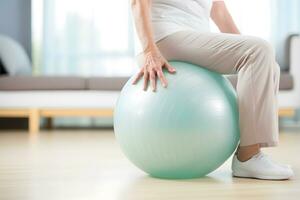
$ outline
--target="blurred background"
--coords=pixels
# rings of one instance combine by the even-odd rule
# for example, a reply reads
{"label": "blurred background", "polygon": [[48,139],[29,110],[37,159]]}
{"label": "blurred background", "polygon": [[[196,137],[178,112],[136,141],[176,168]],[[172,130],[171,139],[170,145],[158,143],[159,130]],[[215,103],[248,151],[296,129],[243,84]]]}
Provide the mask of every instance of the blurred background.
{"label": "blurred background", "polygon": [[[113,111],[121,89],[131,75],[139,69],[134,58],[141,48],[136,34],[132,18],[129,0],[0,0],[0,199],[10,200],[54,199],[71,200],[101,199],[106,200],[177,199],[300,199],[299,183],[300,165],[298,157],[300,150],[300,17],[300,0],[224,0],[243,34],[261,37],[270,42],[276,51],[276,57],[281,69],[279,100],[280,144],[278,148],[267,148],[262,150],[276,160],[292,165],[296,175],[291,181],[262,181],[233,178],[230,169],[230,159],[214,172],[200,179],[186,180],[165,180],[149,177],[130,163],[121,151],[114,136],[113,125]],[[218,32],[216,26],[211,22],[212,31]]]}
{"label": "blurred background", "polygon": [[[138,68],[135,62],[135,56],[140,48],[132,20],[129,1],[121,0],[100,1],[94,0],[0,0],[0,35],[14,39],[24,50],[30,62],[30,69],[18,69],[21,75],[46,76],[61,76],[100,77],[130,77]],[[277,60],[283,71],[290,71],[290,36],[300,32],[300,0],[227,0],[226,3],[242,33],[261,37],[271,42],[276,51]],[[112,117],[95,117],[74,118],[64,117],[55,117],[52,123],[56,126],[76,126],[83,127],[112,126]],[[281,126],[294,127],[299,127],[300,112],[297,112],[297,103],[293,102],[289,106],[289,101],[299,101],[296,97],[289,95],[284,97],[284,108],[292,108],[295,114],[281,117]],[[27,124],[26,119],[7,119],[3,116],[0,120],[0,127],[11,128],[21,127],[26,128]],[[298,81],[300,74],[292,74],[293,85],[289,90],[295,90],[295,80]],[[10,69],[6,69],[4,65],[3,76],[13,76],[19,74],[9,73]],[[211,26],[213,31],[218,31],[212,22]],[[45,121],[41,120],[42,126]]]}

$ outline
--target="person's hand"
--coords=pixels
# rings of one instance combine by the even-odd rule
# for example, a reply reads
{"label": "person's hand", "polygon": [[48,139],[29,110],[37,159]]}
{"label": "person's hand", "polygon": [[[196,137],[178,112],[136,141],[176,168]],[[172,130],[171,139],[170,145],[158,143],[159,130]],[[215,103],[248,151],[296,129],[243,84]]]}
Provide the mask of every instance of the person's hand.
{"label": "person's hand", "polygon": [[167,87],[168,83],[163,73],[163,68],[166,68],[169,73],[174,73],[176,72],[175,68],[173,68],[161,54],[158,49],[151,50],[143,52],[144,56],[144,62],[143,66],[140,71],[137,75],[132,84],[136,84],[143,76],[144,82],[144,90],[147,90],[149,79],[153,91],[156,91],[157,85],[157,76],[163,86],[163,87]]}

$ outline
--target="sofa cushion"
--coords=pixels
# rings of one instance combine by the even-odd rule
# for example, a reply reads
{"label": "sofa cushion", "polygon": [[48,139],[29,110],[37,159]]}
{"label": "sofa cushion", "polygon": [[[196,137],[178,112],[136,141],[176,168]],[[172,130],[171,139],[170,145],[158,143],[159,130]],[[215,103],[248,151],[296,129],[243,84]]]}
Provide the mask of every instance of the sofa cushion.
{"label": "sofa cushion", "polygon": [[105,90],[116,91],[120,91],[128,80],[130,78],[128,77],[92,77],[87,80],[87,88],[90,90]]}
{"label": "sofa cushion", "polygon": [[82,90],[86,89],[85,79],[84,78],[76,77],[48,76],[40,76],[36,77],[28,76],[1,76],[0,79],[0,90]]}
{"label": "sofa cushion", "polygon": [[[280,77],[280,81],[279,88],[281,90],[289,90],[293,89],[293,76],[287,72],[283,72],[282,70]],[[227,77],[229,81],[230,81],[234,88],[236,88],[237,80],[237,75],[225,75],[226,79]]]}
{"label": "sofa cushion", "polygon": [[24,49],[18,42],[9,37],[2,35],[0,35],[0,56],[3,65],[8,74],[12,76],[17,75],[31,75],[31,64],[29,58]]}
{"label": "sofa cushion", "polygon": [[[87,79],[78,77],[64,77],[60,76],[56,77],[52,76],[42,76],[38,77],[22,76],[0,76],[0,90],[7,90],[5,91],[14,90],[87,90],[85,89],[92,90],[117,91],[120,91],[127,81],[128,81],[129,77],[92,77]],[[292,75],[286,72],[282,72],[280,78],[280,90],[289,90],[293,89],[293,79]],[[235,88],[237,81],[237,75],[225,75],[233,85]]]}

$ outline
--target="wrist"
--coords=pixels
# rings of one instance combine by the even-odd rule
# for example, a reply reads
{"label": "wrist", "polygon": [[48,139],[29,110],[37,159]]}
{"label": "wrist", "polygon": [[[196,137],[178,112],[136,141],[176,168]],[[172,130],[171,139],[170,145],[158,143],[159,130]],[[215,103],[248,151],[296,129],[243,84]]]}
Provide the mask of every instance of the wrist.
{"label": "wrist", "polygon": [[145,47],[143,52],[146,53],[154,53],[158,52],[158,49],[155,43],[151,44],[150,44]]}

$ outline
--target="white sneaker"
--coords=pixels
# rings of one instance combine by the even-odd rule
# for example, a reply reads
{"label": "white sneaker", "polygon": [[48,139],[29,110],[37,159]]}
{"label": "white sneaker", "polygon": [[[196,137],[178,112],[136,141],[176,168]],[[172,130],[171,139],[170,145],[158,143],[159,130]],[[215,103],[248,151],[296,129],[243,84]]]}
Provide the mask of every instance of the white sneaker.
{"label": "white sneaker", "polygon": [[261,152],[260,152],[254,156],[250,159],[244,162],[242,162],[238,160],[236,154],[233,158],[232,163],[232,172],[234,177],[252,178],[270,180],[283,180],[291,178],[294,174],[292,168],[287,165],[285,165],[279,164],[273,161],[270,157],[266,155]]}

